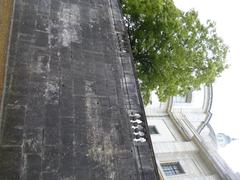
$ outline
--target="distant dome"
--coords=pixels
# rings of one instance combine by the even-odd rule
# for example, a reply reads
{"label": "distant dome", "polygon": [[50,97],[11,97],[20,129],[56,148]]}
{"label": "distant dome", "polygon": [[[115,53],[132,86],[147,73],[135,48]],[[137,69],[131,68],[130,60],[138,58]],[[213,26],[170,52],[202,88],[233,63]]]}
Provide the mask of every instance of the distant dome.
{"label": "distant dome", "polygon": [[219,133],[216,135],[217,141],[217,143],[219,147],[224,147],[228,144],[231,143],[232,140],[236,140],[232,138],[231,137],[226,135],[223,133]]}

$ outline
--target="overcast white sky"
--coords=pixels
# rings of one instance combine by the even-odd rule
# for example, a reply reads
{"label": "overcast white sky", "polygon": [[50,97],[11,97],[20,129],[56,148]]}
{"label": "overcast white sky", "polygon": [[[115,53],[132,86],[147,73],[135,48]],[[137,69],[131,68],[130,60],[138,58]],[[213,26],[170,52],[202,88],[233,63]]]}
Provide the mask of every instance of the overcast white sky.
{"label": "overcast white sky", "polygon": [[[240,0],[174,0],[177,7],[183,10],[188,10],[193,8],[199,12],[199,16],[202,22],[206,22],[207,18],[213,20],[217,23],[216,29],[218,34],[230,48],[230,51],[227,58],[227,61],[230,66],[214,84],[213,97],[213,103],[212,110],[213,115],[211,120],[211,124],[214,128],[216,133],[221,132],[236,138],[240,138],[240,120],[239,116],[240,108],[239,104],[240,100],[240,44],[239,46],[240,38],[240,9]],[[239,154],[240,150],[240,140],[233,142],[224,148],[219,150],[219,152],[229,165],[234,171],[240,171],[240,158]]]}

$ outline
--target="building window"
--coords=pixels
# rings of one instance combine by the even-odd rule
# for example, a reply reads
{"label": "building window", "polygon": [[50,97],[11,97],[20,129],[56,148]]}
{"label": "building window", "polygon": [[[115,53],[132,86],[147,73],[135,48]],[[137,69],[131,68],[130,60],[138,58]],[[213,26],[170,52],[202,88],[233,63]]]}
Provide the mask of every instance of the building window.
{"label": "building window", "polygon": [[176,103],[191,103],[192,101],[192,93],[191,92],[186,95],[184,96],[174,96],[173,98],[173,102]]}
{"label": "building window", "polygon": [[156,126],[151,126],[150,124],[149,129],[149,133],[152,134],[159,134],[158,130],[157,130]]}
{"label": "building window", "polygon": [[185,173],[184,172],[184,171],[179,162],[173,162],[171,163],[161,163],[161,168],[162,166],[163,172],[164,172],[166,176],[171,176],[181,174]]}
{"label": "building window", "polygon": [[176,96],[173,98],[173,102],[176,103],[185,103],[186,101],[186,96]]}

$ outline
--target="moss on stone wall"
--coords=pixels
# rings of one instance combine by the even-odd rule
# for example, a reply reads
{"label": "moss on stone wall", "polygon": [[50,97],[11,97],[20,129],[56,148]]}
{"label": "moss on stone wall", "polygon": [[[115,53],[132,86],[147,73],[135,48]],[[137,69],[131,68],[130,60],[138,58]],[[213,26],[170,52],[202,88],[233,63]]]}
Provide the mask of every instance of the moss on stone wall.
{"label": "moss on stone wall", "polygon": [[0,100],[2,93],[4,80],[5,66],[7,51],[8,43],[9,31],[11,19],[12,9],[13,0],[0,0]]}

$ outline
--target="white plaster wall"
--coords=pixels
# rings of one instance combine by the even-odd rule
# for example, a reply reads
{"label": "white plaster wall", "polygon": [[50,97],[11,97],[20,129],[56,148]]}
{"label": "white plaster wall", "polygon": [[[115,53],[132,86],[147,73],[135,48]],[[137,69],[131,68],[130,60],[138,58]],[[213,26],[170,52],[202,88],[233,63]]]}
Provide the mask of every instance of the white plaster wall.
{"label": "white plaster wall", "polygon": [[176,177],[181,178],[189,176],[198,176],[203,175],[201,169],[192,157],[188,154],[187,156],[183,157],[182,158],[181,154],[175,154],[174,156],[172,155],[168,155],[167,157],[160,159],[159,160],[159,167],[161,171],[166,178],[170,177],[169,176],[165,176],[164,172],[162,171],[161,166],[160,164],[162,163],[179,162],[185,173],[173,176],[171,177]]}
{"label": "white plaster wall", "polygon": [[202,176],[191,175],[182,177],[183,176],[177,176],[173,177],[175,176],[169,177],[171,176],[163,178],[167,180],[169,179],[170,180],[220,180],[219,176],[215,174],[214,175]]}
{"label": "white plaster wall", "polygon": [[155,134],[151,135],[152,142],[167,142],[178,141],[182,141],[184,140],[182,136],[179,131],[178,131],[176,126],[171,122],[170,118],[166,116],[162,117],[156,116],[148,116],[147,115],[148,125],[152,126],[151,125],[155,126],[159,133],[160,134]]}
{"label": "white plaster wall", "polygon": [[190,142],[153,142],[153,146],[155,154],[165,154],[170,153],[175,154],[180,153],[184,153],[188,152],[192,153],[193,152],[197,152],[198,150],[197,146],[194,143]]}
{"label": "white plaster wall", "polygon": [[204,101],[204,96],[205,90],[204,88],[200,88],[202,89],[197,91],[192,92],[192,99],[191,103],[174,103],[173,106],[173,110],[181,109],[190,111],[194,110],[192,111],[198,111],[202,110],[203,105]]}
{"label": "white plaster wall", "polygon": [[207,114],[203,112],[175,112],[174,111],[173,116],[178,119],[183,119],[183,118],[189,121],[193,126],[196,130],[200,127],[205,120],[207,116]]}
{"label": "white plaster wall", "polygon": [[159,108],[159,106],[155,107],[151,107],[149,106],[145,108],[145,111],[147,115],[154,116],[162,116],[167,115],[166,111]]}
{"label": "white plaster wall", "polygon": [[[196,179],[209,179],[220,180],[219,176],[215,175],[214,174],[203,160],[196,150],[195,152],[191,152],[165,153],[156,154],[157,158],[157,162],[159,166],[159,168],[162,173],[164,177],[164,179],[175,179],[179,180]],[[185,173],[183,174],[176,175],[172,176],[165,176],[164,172],[162,171],[160,163],[168,163],[170,162],[179,162],[183,169]]]}
{"label": "white plaster wall", "polygon": [[[201,91],[193,92],[192,103],[174,103],[172,110],[169,117],[168,113],[166,112],[168,103],[166,103],[148,106],[145,110],[147,115],[148,124],[156,127],[159,133],[151,135],[154,150],[157,162],[160,170],[164,176],[164,179],[177,180],[221,180],[221,178],[216,174],[206,158],[202,151],[199,151],[198,146],[192,141],[187,141],[184,137],[182,133],[186,133],[189,138],[191,139],[193,135],[192,128],[197,129],[202,123],[206,119],[207,115],[204,111],[206,111],[203,108],[205,95],[204,93],[205,89],[203,87]],[[165,176],[161,168],[160,163],[169,163],[171,162],[179,162],[181,165],[185,173],[183,174],[171,176]],[[209,131],[203,131],[205,135],[209,136]],[[210,137],[209,143],[211,143],[211,139]],[[188,123],[185,122],[190,122],[190,126]],[[172,119],[170,118],[175,117]]]}
{"label": "white plaster wall", "polygon": [[162,113],[160,112],[164,113],[164,112],[166,113],[168,106],[168,101],[164,102],[160,102],[158,98],[158,96],[157,96],[155,91],[154,90],[151,94],[151,98],[152,104],[149,104],[146,108],[145,106],[145,111],[152,110],[153,108],[155,112],[159,112]]}
{"label": "white plaster wall", "polygon": [[184,114],[187,118],[189,121],[195,122],[200,121],[204,121],[207,115],[205,114],[207,113],[201,112],[197,112],[199,113],[193,112],[184,112]]}

